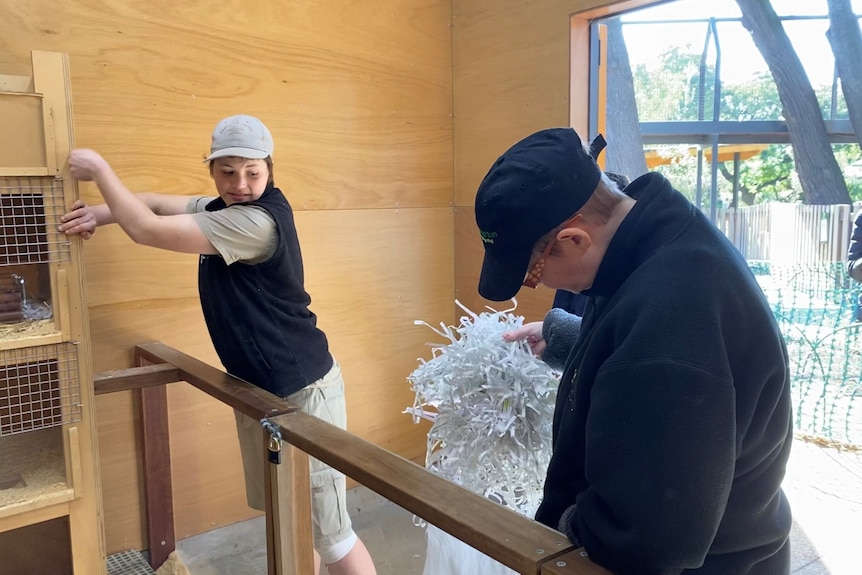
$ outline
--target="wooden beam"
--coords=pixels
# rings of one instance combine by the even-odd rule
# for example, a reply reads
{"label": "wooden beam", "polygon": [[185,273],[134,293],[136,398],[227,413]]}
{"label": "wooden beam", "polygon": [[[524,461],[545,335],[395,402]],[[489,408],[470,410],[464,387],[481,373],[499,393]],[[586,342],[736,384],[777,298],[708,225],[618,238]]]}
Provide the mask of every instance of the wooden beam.
{"label": "wooden beam", "polygon": [[181,352],[162,343],[154,342],[136,346],[136,358],[152,363],[168,363],[176,367],[183,380],[248,416],[257,420],[295,411],[299,408],[288,401]]}
{"label": "wooden beam", "polygon": [[156,570],[167,560],[169,554],[175,550],[175,539],[172,492],[167,395],[165,386],[141,388],[143,473],[145,500],[146,525],[149,553],[149,563]]}
{"label": "wooden beam", "polygon": [[176,382],[183,381],[179,371],[172,364],[156,364],[124,369],[107,371],[94,375],[95,395],[156,386]]}

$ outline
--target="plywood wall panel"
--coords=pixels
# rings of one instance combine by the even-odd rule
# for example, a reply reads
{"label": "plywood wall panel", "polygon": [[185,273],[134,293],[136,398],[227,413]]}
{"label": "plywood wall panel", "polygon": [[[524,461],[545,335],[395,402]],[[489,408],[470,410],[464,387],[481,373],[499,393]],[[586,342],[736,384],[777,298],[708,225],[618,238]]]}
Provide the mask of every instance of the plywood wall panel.
{"label": "plywood wall panel", "polygon": [[168,252],[138,245],[131,241],[117,225],[98,228],[93,238],[85,243],[88,284],[88,305],[93,308],[138,302],[142,300],[175,300],[192,299],[199,308],[197,284],[197,255]]}
{"label": "plywood wall panel", "polygon": [[[44,0],[34,5],[4,0],[0,53],[10,53],[10,63],[23,58],[33,48],[70,52],[78,145],[103,149],[134,188],[186,193],[191,175],[196,173],[212,127],[222,116],[243,111],[263,117],[276,138],[275,164],[293,189],[297,205],[320,209],[450,205],[451,199],[451,70],[450,9],[448,2],[431,1],[420,4],[397,1],[278,2],[202,4]],[[158,188],[147,185],[155,178]]]}
{"label": "plywood wall panel", "polygon": [[141,342],[160,341],[213,365],[219,365],[207,333],[197,296],[188,298],[142,299],[125,303],[90,308],[90,328],[93,341],[94,371],[99,372],[131,366],[134,358],[134,346]]}
{"label": "plywood wall panel", "polygon": [[454,41],[453,72],[455,124],[455,202],[459,207],[472,205],[476,188],[495,159],[513,143],[532,132],[546,127],[566,125],[568,121],[569,51],[569,15],[577,2],[573,0],[555,0],[535,2],[481,0],[477,1],[453,0]]}
{"label": "plywood wall panel", "polygon": [[[473,207],[476,189],[496,158],[519,139],[539,129],[567,124],[569,104],[569,17],[577,0],[557,0],[529,3],[512,0],[453,0],[454,46],[453,62],[455,157],[455,226],[456,238],[455,285],[459,300],[473,311],[483,311],[486,305],[498,310],[510,308],[511,304],[486,300],[477,294],[477,286],[484,251],[475,222]],[[524,289],[517,295],[518,306],[515,312],[527,321],[542,320],[553,299],[552,291],[540,286],[536,291]]]}
{"label": "plywood wall panel", "polygon": [[353,212],[303,212],[297,220],[306,266],[306,282],[312,296],[312,309],[318,312],[320,325],[328,335],[333,353],[343,366],[348,404],[348,425],[350,430],[377,444],[411,458],[424,457],[426,427],[416,426],[401,411],[414,402],[406,377],[418,366],[417,357],[428,357],[428,329],[413,325],[416,319],[432,323],[451,322],[454,296],[454,233],[451,208],[432,209],[380,210]]}

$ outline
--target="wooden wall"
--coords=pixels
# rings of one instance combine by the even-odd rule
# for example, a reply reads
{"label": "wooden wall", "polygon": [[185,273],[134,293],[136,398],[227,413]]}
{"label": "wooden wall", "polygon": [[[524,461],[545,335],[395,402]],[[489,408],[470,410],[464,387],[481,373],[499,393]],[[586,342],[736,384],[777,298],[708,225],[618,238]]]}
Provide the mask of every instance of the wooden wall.
{"label": "wooden wall", "polygon": [[[429,332],[412,321],[454,321],[454,269],[451,3],[447,0],[354,0],[191,3],[120,0],[0,0],[0,73],[28,75],[30,50],[60,51],[70,54],[77,146],[100,150],[133,190],[183,194],[210,193],[213,189],[202,160],[214,124],[224,116],[242,112],[262,117],[275,136],[275,179],[295,207],[313,307],[346,374],[350,431],[406,457],[422,461],[426,428],[400,412],[414,400],[405,378],[428,353]],[[218,366],[198,305],[195,258],[136,246],[116,227],[107,227],[86,244],[85,257],[94,367],[97,372],[130,366],[133,345],[157,339]],[[184,383],[169,386],[177,536],[183,537],[252,516],[245,504],[232,412]],[[142,531],[137,404],[131,392],[99,397],[97,407],[108,552],[147,546]],[[98,202],[98,192],[90,185],[80,186],[86,201]]]}
{"label": "wooden wall", "polygon": [[[657,2],[653,0],[541,0],[453,0],[453,66],[455,171],[455,286],[459,299],[472,310],[482,310],[486,305],[505,310],[507,305],[486,301],[478,295],[476,287],[483,253],[474,219],[473,204],[476,189],[495,159],[519,139],[544,128],[573,125],[582,137],[588,137],[588,24],[590,19]],[[517,312],[529,321],[541,320],[553,301],[553,291],[539,285],[536,291],[523,289],[519,292]]]}

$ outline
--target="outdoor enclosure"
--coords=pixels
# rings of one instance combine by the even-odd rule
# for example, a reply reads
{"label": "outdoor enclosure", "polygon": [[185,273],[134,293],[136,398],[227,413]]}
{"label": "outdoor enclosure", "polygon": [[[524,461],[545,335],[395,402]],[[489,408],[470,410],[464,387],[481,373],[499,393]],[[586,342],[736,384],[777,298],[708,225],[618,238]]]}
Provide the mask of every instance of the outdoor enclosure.
{"label": "outdoor enclosure", "polygon": [[846,259],[856,207],[845,205],[824,206],[771,203],[757,206],[719,210],[717,224],[746,259],[764,291],[787,343],[791,369],[796,432],[804,436],[848,446],[862,447],[862,318],[857,313],[862,286],[848,276]]}
{"label": "outdoor enclosure", "polygon": [[861,285],[848,277],[845,262],[816,262],[789,264],[750,261],[750,265],[770,303],[788,347],[791,371],[796,432],[806,437],[848,447],[862,448],[862,325],[857,314]]}

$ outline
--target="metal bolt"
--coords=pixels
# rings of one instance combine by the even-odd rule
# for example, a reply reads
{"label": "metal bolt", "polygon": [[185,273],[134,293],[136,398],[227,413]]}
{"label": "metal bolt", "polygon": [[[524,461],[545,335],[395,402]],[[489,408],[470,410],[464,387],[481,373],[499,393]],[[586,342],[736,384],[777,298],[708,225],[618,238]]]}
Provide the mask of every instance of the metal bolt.
{"label": "metal bolt", "polygon": [[163,546],[166,545],[166,541],[161,541],[161,545]]}
{"label": "metal bolt", "polygon": [[543,549],[537,549],[536,552],[537,554],[541,555],[545,553],[545,550]]}
{"label": "metal bolt", "polygon": [[564,567],[568,564],[564,561],[557,561],[556,564],[557,567]]}

